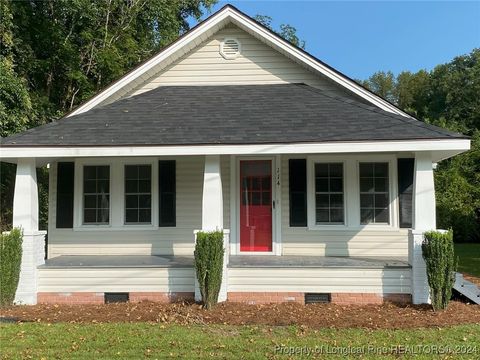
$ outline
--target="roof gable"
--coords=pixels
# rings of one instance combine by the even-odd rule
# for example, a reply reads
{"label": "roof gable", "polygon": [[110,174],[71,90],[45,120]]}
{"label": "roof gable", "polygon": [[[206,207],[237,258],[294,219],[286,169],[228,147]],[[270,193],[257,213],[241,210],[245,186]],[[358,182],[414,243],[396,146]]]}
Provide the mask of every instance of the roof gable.
{"label": "roof gable", "polygon": [[[151,89],[146,84],[162,70],[163,71],[200,45],[205,42],[229,24],[233,24],[263,44],[272,48],[281,54],[302,67],[309,70],[319,78],[325,80],[322,84],[334,83],[346,92],[353,94],[385,111],[408,117],[410,116],[392,104],[359,85],[354,81],[297,47],[291,44],[248,16],[231,6],[227,5],[192,29],[160,52],[125,75],[88,101],[81,105],[67,116],[77,115],[101,105],[107,104],[130,95]],[[308,79],[294,79],[286,82],[302,82],[309,83]],[[286,79],[278,79],[279,83]]]}

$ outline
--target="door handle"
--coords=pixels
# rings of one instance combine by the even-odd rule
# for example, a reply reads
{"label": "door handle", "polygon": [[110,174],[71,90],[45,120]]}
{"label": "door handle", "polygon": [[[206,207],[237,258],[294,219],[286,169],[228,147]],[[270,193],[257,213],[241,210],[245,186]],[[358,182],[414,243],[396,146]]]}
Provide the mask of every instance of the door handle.
{"label": "door handle", "polygon": [[275,200],[273,200],[272,203],[272,208],[275,209]]}

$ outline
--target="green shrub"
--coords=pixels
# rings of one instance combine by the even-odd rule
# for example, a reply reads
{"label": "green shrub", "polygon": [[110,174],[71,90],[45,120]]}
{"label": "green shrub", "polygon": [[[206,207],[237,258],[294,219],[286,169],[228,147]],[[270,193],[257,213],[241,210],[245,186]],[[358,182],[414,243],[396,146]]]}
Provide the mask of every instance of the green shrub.
{"label": "green shrub", "polygon": [[218,297],[222,281],[223,265],[224,252],[223,243],[223,231],[214,231],[212,232],[198,232],[194,254],[195,258],[195,265],[196,273],[204,308],[209,309],[218,302]]}
{"label": "green shrub", "polygon": [[452,289],[455,279],[455,274],[457,263],[454,253],[453,236],[452,230],[445,232],[431,231],[424,233],[424,238],[422,246],[423,257],[426,263],[426,268],[432,303],[434,311],[446,308],[451,297],[452,293]]}
{"label": "green shrub", "polygon": [[0,234],[0,306],[10,305],[13,303],[19,280],[22,252],[22,239],[23,235],[20,229],[16,228],[8,233]]}

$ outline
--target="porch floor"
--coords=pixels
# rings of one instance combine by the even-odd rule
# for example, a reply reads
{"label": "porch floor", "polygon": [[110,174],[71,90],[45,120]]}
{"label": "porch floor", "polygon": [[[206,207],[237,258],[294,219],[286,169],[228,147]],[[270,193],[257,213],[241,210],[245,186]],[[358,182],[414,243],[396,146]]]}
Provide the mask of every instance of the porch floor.
{"label": "porch floor", "polygon": [[247,255],[235,255],[230,257],[228,267],[233,268],[237,268],[241,267],[248,268],[248,267],[255,268],[261,267],[266,268],[274,268],[297,267],[306,268],[310,267],[321,268],[410,268],[407,259],[397,258],[368,258],[352,257],[296,256]]}
{"label": "porch floor", "polygon": [[[407,259],[397,258],[377,258],[343,257],[303,256],[235,255],[230,255],[228,267],[233,268],[283,268],[287,267],[308,268],[372,268],[376,269],[383,268],[410,268]],[[189,268],[193,267],[193,256],[142,255],[64,255],[46,260],[44,265],[39,266],[39,268],[137,268],[141,267],[166,268]]]}
{"label": "porch floor", "polygon": [[62,255],[51,259],[47,259],[44,265],[39,266],[39,268],[133,268],[141,267],[170,268],[174,267],[183,268],[188,268],[193,267],[193,256],[174,256],[152,255],[66,255]]}

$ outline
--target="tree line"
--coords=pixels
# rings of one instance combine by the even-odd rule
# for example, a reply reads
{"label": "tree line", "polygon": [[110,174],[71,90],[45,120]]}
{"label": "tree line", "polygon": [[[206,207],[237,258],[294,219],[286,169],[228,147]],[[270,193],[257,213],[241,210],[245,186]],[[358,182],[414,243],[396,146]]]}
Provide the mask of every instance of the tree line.
{"label": "tree line", "polygon": [[[79,0],[44,0],[16,1],[6,0],[0,2],[0,132],[3,137],[56,120],[168,44],[189,29],[188,17],[200,20],[204,12],[209,12],[216,0],[191,0],[175,1],[153,0],[107,0],[103,1]],[[453,228],[456,241],[480,241],[480,88],[480,49],[474,49],[471,53],[457,57],[448,63],[437,66],[431,71],[422,70],[415,73],[405,71],[395,76],[390,72],[377,72],[368,79],[358,82],[421,120],[469,135],[472,139],[472,151],[440,163],[435,173],[438,213],[438,227]],[[1,162],[0,193],[1,197],[0,228],[4,229],[11,226],[15,166]],[[297,35],[295,27],[283,23],[277,31],[271,27],[272,18],[257,14],[256,19],[294,44],[303,48],[306,44]],[[46,229],[47,215],[48,173],[46,169],[38,169],[41,227]]]}

